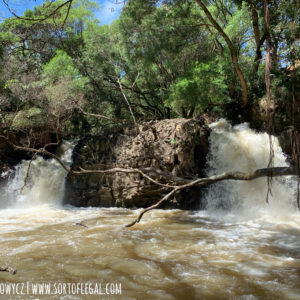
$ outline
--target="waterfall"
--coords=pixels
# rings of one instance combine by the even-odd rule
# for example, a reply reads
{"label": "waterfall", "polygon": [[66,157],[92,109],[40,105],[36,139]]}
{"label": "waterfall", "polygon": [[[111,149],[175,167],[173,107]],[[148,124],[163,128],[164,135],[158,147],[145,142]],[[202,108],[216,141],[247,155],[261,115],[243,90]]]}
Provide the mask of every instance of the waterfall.
{"label": "waterfall", "polygon": [[[64,192],[65,177],[67,173],[55,159],[45,159],[40,156],[38,156],[31,161],[25,160],[16,166],[14,172],[11,172],[8,182],[5,188],[1,193],[0,198],[0,208],[14,207],[15,208],[27,208],[42,205],[44,204],[54,206],[58,206],[62,203],[62,199]],[[56,153],[67,166],[70,166],[72,162],[72,157],[73,143],[66,141],[65,140]],[[30,168],[28,168],[30,163]],[[25,178],[27,178],[25,183]]]}
{"label": "waterfall", "polygon": [[[275,214],[285,213],[288,211],[294,211],[296,183],[291,177],[277,177],[273,178],[272,193],[269,197],[269,206],[266,202],[267,186],[267,178],[261,178],[251,181],[234,181],[230,180],[217,183],[209,187],[204,200],[208,210],[234,211],[252,217],[262,213],[271,212]],[[251,129],[247,123],[232,126],[226,120],[222,119],[217,122],[211,124],[210,149],[207,164],[207,175],[213,175],[231,171],[251,172],[258,169],[267,167],[269,159],[269,139],[267,133],[258,133]],[[288,166],[287,160],[280,146],[277,138],[273,136],[274,150],[274,165],[279,167]]]}
{"label": "waterfall", "polygon": [[[272,187],[272,193],[269,197],[269,205],[266,204],[267,178],[261,178],[250,181],[233,181],[229,180],[217,183],[208,187],[203,199],[207,212],[221,212],[221,216],[225,213],[238,212],[238,215],[245,215],[250,218],[257,216],[257,214],[272,213],[276,214],[287,213],[295,210],[295,200],[296,182],[290,177],[274,177]],[[231,171],[251,172],[258,169],[267,167],[269,158],[269,139],[267,133],[258,133],[251,129],[247,123],[234,126],[222,118],[217,122],[211,124],[210,147],[210,152],[207,159],[207,175],[213,175]],[[66,172],[55,159],[47,159],[40,156],[31,161],[25,160],[15,167],[15,171],[11,172],[7,186],[0,192],[0,208],[26,208],[44,205],[53,206],[60,206],[62,202]],[[70,166],[72,162],[72,151],[74,145],[66,140],[58,150],[57,154],[66,165]],[[274,144],[274,166],[288,166],[288,163],[276,137],[272,137]],[[29,173],[28,167],[30,163]]]}

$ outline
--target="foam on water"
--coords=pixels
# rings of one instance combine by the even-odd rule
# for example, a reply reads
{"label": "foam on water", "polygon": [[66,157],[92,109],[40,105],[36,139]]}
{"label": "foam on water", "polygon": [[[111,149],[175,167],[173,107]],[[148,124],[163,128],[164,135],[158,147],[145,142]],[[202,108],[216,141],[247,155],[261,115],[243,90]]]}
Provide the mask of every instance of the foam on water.
{"label": "foam on water", "polygon": [[[208,210],[220,215],[228,214],[233,212],[234,217],[241,217],[252,218],[266,215],[273,216],[286,215],[295,212],[295,201],[296,181],[289,177],[273,177],[272,192],[269,196],[269,206],[266,202],[267,188],[267,178],[261,178],[250,181],[225,181],[217,183],[209,187],[205,197]],[[210,125],[212,132],[210,136],[210,151],[207,164],[207,171],[208,175],[212,175],[230,171],[251,172],[261,168],[266,168],[269,161],[269,136],[265,133],[258,133],[249,128],[248,124],[246,123],[235,126],[231,126],[226,120],[223,119]],[[276,137],[272,137],[274,152],[274,166],[280,167],[289,166]]]}
{"label": "foam on water", "polygon": [[[27,208],[31,208],[43,205],[48,205],[57,206],[61,205],[62,198],[64,193],[64,183],[66,172],[55,159],[44,160],[43,157],[39,156],[31,161],[25,160],[20,163],[11,174],[7,185],[0,197],[0,206],[11,207],[15,209]],[[71,163],[73,143],[65,141],[60,148],[58,154],[61,159],[68,167]]]}

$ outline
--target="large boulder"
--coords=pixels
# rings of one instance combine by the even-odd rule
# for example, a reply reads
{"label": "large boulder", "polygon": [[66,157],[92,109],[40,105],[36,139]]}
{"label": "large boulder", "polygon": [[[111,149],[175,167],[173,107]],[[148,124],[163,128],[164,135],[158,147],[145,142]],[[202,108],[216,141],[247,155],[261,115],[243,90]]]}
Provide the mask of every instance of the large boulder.
{"label": "large boulder", "polygon": [[[200,121],[185,119],[170,119],[172,120],[153,121],[137,127],[131,126],[120,126],[109,130],[101,136],[85,138],[78,143],[74,150],[72,170],[87,169],[105,169],[117,167],[128,168],[153,167],[171,172],[175,175],[187,178],[204,175],[203,171],[205,166],[208,143],[209,129]],[[77,206],[98,206],[109,207],[113,206],[126,207],[144,207],[156,203],[168,190],[152,183],[138,174],[132,174],[116,173],[107,175],[95,174],[81,175],[68,174],[66,182],[66,190],[64,202]],[[177,194],[169,207],[190,208],[200,208],[200,188],[195,188]]]}

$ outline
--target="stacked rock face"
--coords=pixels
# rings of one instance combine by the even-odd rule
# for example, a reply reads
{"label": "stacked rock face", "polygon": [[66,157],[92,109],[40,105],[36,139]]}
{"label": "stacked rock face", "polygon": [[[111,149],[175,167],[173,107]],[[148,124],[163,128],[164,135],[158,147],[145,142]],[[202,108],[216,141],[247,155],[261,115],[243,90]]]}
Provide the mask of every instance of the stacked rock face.
{"label": "stacked rock face", "polygon": [[[187,178],[191,178],[202,175],[208,150],[209,129],[199,121],[187,119],[169,119],[171,120],[154,121],[137,126],[119,126],[108,131],[101,136],[85,138],[78,143],[74,150],[72,170],[87,169],[108,169],[117,167],[126,168],[134,168],[153,167],[170,172],[174,175]],[[144,207],[156,203],[168,190],[156,185],[144,178],[139,174],[126,174],[122,173],[104,174],[94,174],[77,175],[69,174],[66,181],[66,192],[64,202],[77,206],[98,206],[109,207],[113,206],[126,207]],[[200,208],[200,188],[195,188],[180,193],[175,196],[173,202],[168,204],[168,207],[187,208]],[[163,182],[164,178],[155,178]]]}
{"label": "stacked rock face", "polygon": [[[292,94],[292,90],[288,91],[278,90],[276,95],[272,96],[276,99],[271,101],[270,105],[272,128],[272,134],[278,137],[283,151],[290,157],[292,156],[292,137],[295,132],[300,132],[300,100],[300,92],[295,90],[295,95]],[[247,122],[249,122],[252,128],[256,129],[261,132],[265,132],[268,131],[268,104],[266,99],[262,98],[258,103],[254,103],[247,111]],[[296,139],[296,143],[300,141]],[[296,101],[293,101],[294,96]]]}

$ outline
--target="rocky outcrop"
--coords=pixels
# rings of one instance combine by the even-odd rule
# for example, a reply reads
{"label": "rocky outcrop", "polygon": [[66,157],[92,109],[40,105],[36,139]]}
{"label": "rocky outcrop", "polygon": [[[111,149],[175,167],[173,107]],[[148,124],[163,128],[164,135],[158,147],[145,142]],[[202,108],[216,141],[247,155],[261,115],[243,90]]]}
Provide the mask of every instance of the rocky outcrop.
{"label": "rocky outcrop", "polygon": [[[272,130],[275,135],[279,135],[290,127],[292,123],[292,105],[289,100],[283,103],[283,101],[279,101],[275,105],[274,101],[271,101],[271,114]],[[252,106],[249,113],[251,126],[261,131],[267,131],[268,127],[268,118],[267,111],[268,107],[265,98],[263,98],[257,104]],[[297,113],[295,115],[295,127],[300,131],[300,115]],[[298,112],[300,109],[299,102],[297,107],[295,107],[295,111]]]}
{"label": "rocky outcrop", "polygon": [[[133,126],[115,127],[101,136],[85,138],[78,143],[74,150],[72,170],[77,170],[81,167],[88,169],[104,169],[116,167],[130,168],[153,167],[171,172],[175,175],[189,178],[202,175],[208,150],[208,141],[209,129],[200,121],[185,119],[174,119],[170,120],[155,121],[142,125],[137,128]],[[110,175],[97,174],[81,175],[68,174],[66,182],[65,202],[76,206],[96,206],[145,207],[156,202],[166,193],[165,189],[158,186],[145,179],[138,174],[130,174],[117,173]],[[196,188],[179,193],[169,206],[184,208],[200,208],[200,189]]]}
{"label": "rocky outcrop", "polygon": [[[272,134],[278,137],[281,146],[284,152],[291,158],[292,152],[292,139],[293,131],[300,133],[300,103],[298,99],[300,99],[300,92],[295,90],[295,95],[292,94],[292,91],[288,91],[282,88],[283,89],[278,89],[277,93],[273,96],[276,101],[272,100],[270,108],[272,117],[271,118],[271,124],[272,122],[271,130]],[[249,118],[248,123],[250,121],[251,127],[263,132],[268,132],[268,113],[267,115],[268,105],[265,97],[258,102],[254,104],[247,112]],[[298,139],[298,144],[300,141]]]}
{"label": "rocky outcrop", "polygon": [[2,141],[0,141],[0,184],[1,186],[1,182],[5,180],[8,177],[10,168],[11,168],[11,160],[9,156],[6,154],[11,153],[12,153],[12,150],[6,142]]}

